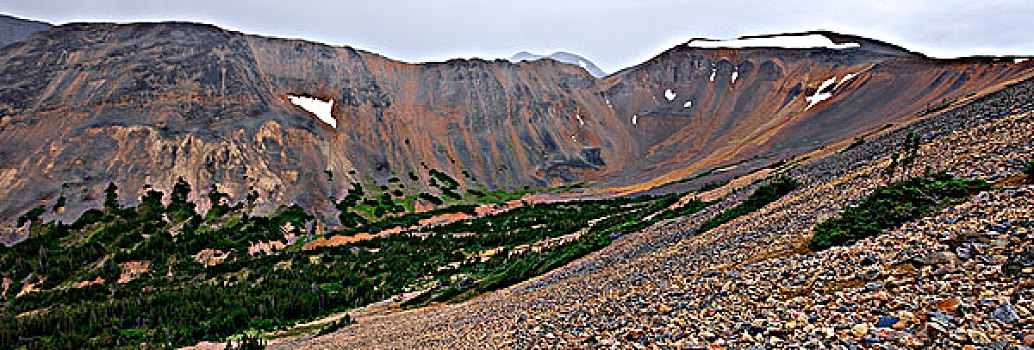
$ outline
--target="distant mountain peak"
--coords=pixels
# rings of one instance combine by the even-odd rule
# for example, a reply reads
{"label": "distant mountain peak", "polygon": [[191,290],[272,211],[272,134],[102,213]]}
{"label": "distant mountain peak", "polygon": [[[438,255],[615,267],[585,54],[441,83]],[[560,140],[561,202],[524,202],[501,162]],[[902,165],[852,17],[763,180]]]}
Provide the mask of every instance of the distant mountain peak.
{"label": "distant mountain peak", "polygon": [[561,62],[576,65],[584,69],[597,78],[605,77],[608,74],[602,70],[591,61],[579,55],[567,52],[559,51],[553,53],[549,55],[541,55],[532,53],[525,51],[521,51],[510,57],[509,60],[513,62],[532,61],[548,58]]}

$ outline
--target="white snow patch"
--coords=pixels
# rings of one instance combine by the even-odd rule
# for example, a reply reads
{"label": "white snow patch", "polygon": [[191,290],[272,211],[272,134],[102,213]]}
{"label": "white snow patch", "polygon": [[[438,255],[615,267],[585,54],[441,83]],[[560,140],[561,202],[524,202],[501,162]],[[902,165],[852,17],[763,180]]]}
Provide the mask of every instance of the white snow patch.
{"label": "white snow patch", "polygon": [[584,60],[580,60],[579,59],[578,64],[581,68],[585,69],[587,68],[587,64]]}
{"label": "white snow patch", "polygon": [[810,104],[804,109],[807,110],[816,104],[832,96],[832,92],[828,92],[822,93],[825,89],[836,82],[836,76],[828,79],[821,84],[814,95],[805,98]]}
{"label": "white snow patch", "polygon": [[612,110],[613,108],[613,107],[610,100],[608,99],[610,98],[605,98],[606,103]]}
{"label": "white snow patch", "polygon": [[714,68],[712,68],[712,71],[710,76],[709,79],[712,83],[714,81],[716,73],[716,69]]}
{"label": "white snow patch", "polygon": [[738,71],[733,71],[731,75],[731,82],[734,83],[735,83],[738,77]]}
{"label": "white snow patch", "polygon": [[637,123],[637,115],[633,115],[631,120],[631,124],[634,125],[638,124]]}
{"label": "white snow patch", "polygon": [[692,101],[688,101],[682,106],[685,108],[690,108],[692,105]]}
{"label": "white snow patch", "polygon": [[579,125],[583,125],[585,124],[584,120],[579,116],[581,115],[576,114],[575,116],[578,121],[581,124]]}
{"label": "white snow patch", "polygon": [[1015,58],[1014,61],[1015,64],[1018,64],[1024,62],[1028,60],[1028,58]]}
{"label": "white snow patch", "polygon": [[789,48],[822,48],[839,49],[856,48],[861,46],[857,43],[845,43],[837,44],[827,37],[820,34],[811,34],[807,35],[794,35],[778,36],[758,38],[743,38],[731,40],[694,40],[686,44],[688,47],[699,48],[751,48],[766,47]]}
{"label": "white snow patch", "polygon": [[664,93],[665,98],[669,101],[673,101],[676,97],[676,93],[671,90],[672,89],[667,89]]}
{"label": "white snow patch", "polygon": [[839,84],[842,84],[847,81],[857,76],[857,74],[848,74],[846,75],[840,79]]}
{"label": "white snow patch", "polygon": [[332,116],[333,100],[326,101],[315,98],[302,96],[288,95],[291,102],[295,105],[307,111],[315,116],[320,120],[336,128],[336,121]]}

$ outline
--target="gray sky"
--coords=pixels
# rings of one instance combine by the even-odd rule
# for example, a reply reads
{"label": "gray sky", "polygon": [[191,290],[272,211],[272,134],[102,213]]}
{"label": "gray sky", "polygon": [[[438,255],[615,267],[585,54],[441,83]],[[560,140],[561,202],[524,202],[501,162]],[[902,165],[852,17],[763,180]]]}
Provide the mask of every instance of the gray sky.
{"label": "gray sky", "polygon": [[905,0],[789,1],[581,0],[384,0],[367,2],[323,0],[227,0],[0,0],[0,12],[59,24],[74,21],[134,21],[183,20],[209,23],[233,30],[273,36],[303,38],[331,44],[348,45],[409,62],[430,61],[458,57],[505,58],[520,50],[542,53],[564,50],[585,56],[609,73],[641,62],[668,48],[694,37],[731,38],[743,35],[826,29],[884,40],[933,56],[950,57],[980,54],[1007,55],[1034,55],[1034,0]]}

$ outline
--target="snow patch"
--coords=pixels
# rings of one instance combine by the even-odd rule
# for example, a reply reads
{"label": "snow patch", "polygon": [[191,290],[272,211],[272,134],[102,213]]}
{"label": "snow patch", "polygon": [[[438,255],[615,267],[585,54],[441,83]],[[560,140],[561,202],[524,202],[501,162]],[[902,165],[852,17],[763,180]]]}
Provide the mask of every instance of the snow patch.
{"label": "snow patch", "polygon": [[715,78],[716,72],[716,68],[712,68],[712,70],[711,74],[709,78],[709,81],[713,82]]}
{"label": "snow patch", "polygon": [[692,105],[692,101],[688,101],[682,106],[685,108],[690,108]]}
{"label": "snow patch", "polygon": [[317,117],[320,120],[331,126],[336,128],[336,121],[332,116],[331,112],[333,107],[334,101],[332,100],[327,101],[305,96],[288,95],[288,97],[293,104],[303,109]]}
{"label": "snow patch", "polygon": [[860,47],[859,43],[843,43],[837,44],[827,37],[820,34],[811,34],[807,35],[792,35],[752,38],[744,38],[729,40],[693,40],[686,44],[690,48],[757,48],[761,47],[794,48],[800,49],[807,48],[818,48],[843,49]]}
{"label": "snow patch", "polygon": [[832,96],[832,92],[822,92],[837,81],[835,76],[824,81],[816,91],[814,95],[805,97],[805,98],[809,103],[805,110],[809,109],[816,104],[822,101],[827,99]]}
{"label": "snow patch", "polygon": [[672,89],[667,89],[664,93],[665,98],[669,101],[673,101],[676,97],[676,93],[671,90]]}
{"label": "snow patch", "polygon": [[1028,58],[1015,58],[1014,61],[1015,64],[1018,64],[1024,62],[1028,60]]}
{"label": "snow patch", "polygon": [[613,109],[613,107],[610,100],[608,99],[610,98],[605,98],[606,103],[609,108]]}
{"label": "snow patch", "polygon": [[631,120],[631,124],[634,125],[638,124],[637,123],[637,115],[633,115]]}
{"label": "snow patch", "polygon": [[848,74],[846,75],[840,79],[839,84],[842,84],[848,80],[849,80],[857,76],[857,74]]}
{"label": "snow patch", "polygon": [[587,67],[587,63],[583,60],[578,60],[578,64],[581,68],[586,69]]}
{"label": "snow patch", "polygon": [[731,75],[731,82],[734,83],[735,83],[738,77],[738,71],[733,71]]}
{"label": "snow patch", "polygon": [[575,116],[578,121],[581,124],[579,125],[583,125],[585,124],[584,120],[579,116],[581,115],[576,114]]}

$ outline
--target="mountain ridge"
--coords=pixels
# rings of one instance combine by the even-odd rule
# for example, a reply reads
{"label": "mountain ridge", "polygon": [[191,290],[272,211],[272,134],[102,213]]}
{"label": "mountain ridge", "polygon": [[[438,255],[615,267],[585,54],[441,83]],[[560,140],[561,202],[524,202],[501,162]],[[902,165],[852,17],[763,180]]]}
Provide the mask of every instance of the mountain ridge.
{"label": "mountain ridge", "polygon": [[[439,191],[428,185],[432,168],[455,177],[461,189],[513,189],[590,182],[601,188],[673,181],[710,166],[760,156],[770,163],[920,111],[929,104],[979,91],[1004,78],[1028,74],[1030,66],[982,59],[942,61],[913,57],[888,57],[877,50],[781,49],[696,49],[678,45],[647,61],[598,79],[579,67],[551,60],[514,63],[503,60],[460,59],[420,64],[402,62],[351,47],[251,35],[203,24],[162,22],[138,24],[77,23],[59,26],[0,50],[0,134],[11,141],[0,146],[0,195],[16,199],[0,205],[0,216],[11,218],[28,208],[66,194],[69,198],[68,218],[97,203],[106,182],[119,182],[124,201],[135,202],[143,185],[166,190],[181,175],[197,189],[217,183],[237,201],[253,190],[260,192],[262,211],[283,203],[298,203],[333,223],[335,210],[326,198],[343,198],[357,182],[367,187],[387,185],[391,177],[401,178],[407,195]],[[290,94],[333,100],[337,128],[324,124],[287,100]],[[829,99],[806,111],[805,97],[817,94],[818,85],[832,76],[841,79],[855,73],[854,80],[837,82]],[[875,113],[854,118],[861,105],[884,100]],[[886,90],[917,92],[915,100],[887,94]],[[814,123],[834,123],[844,127],[815,131]],[[60,46],[68,53],[51,53]]]}

